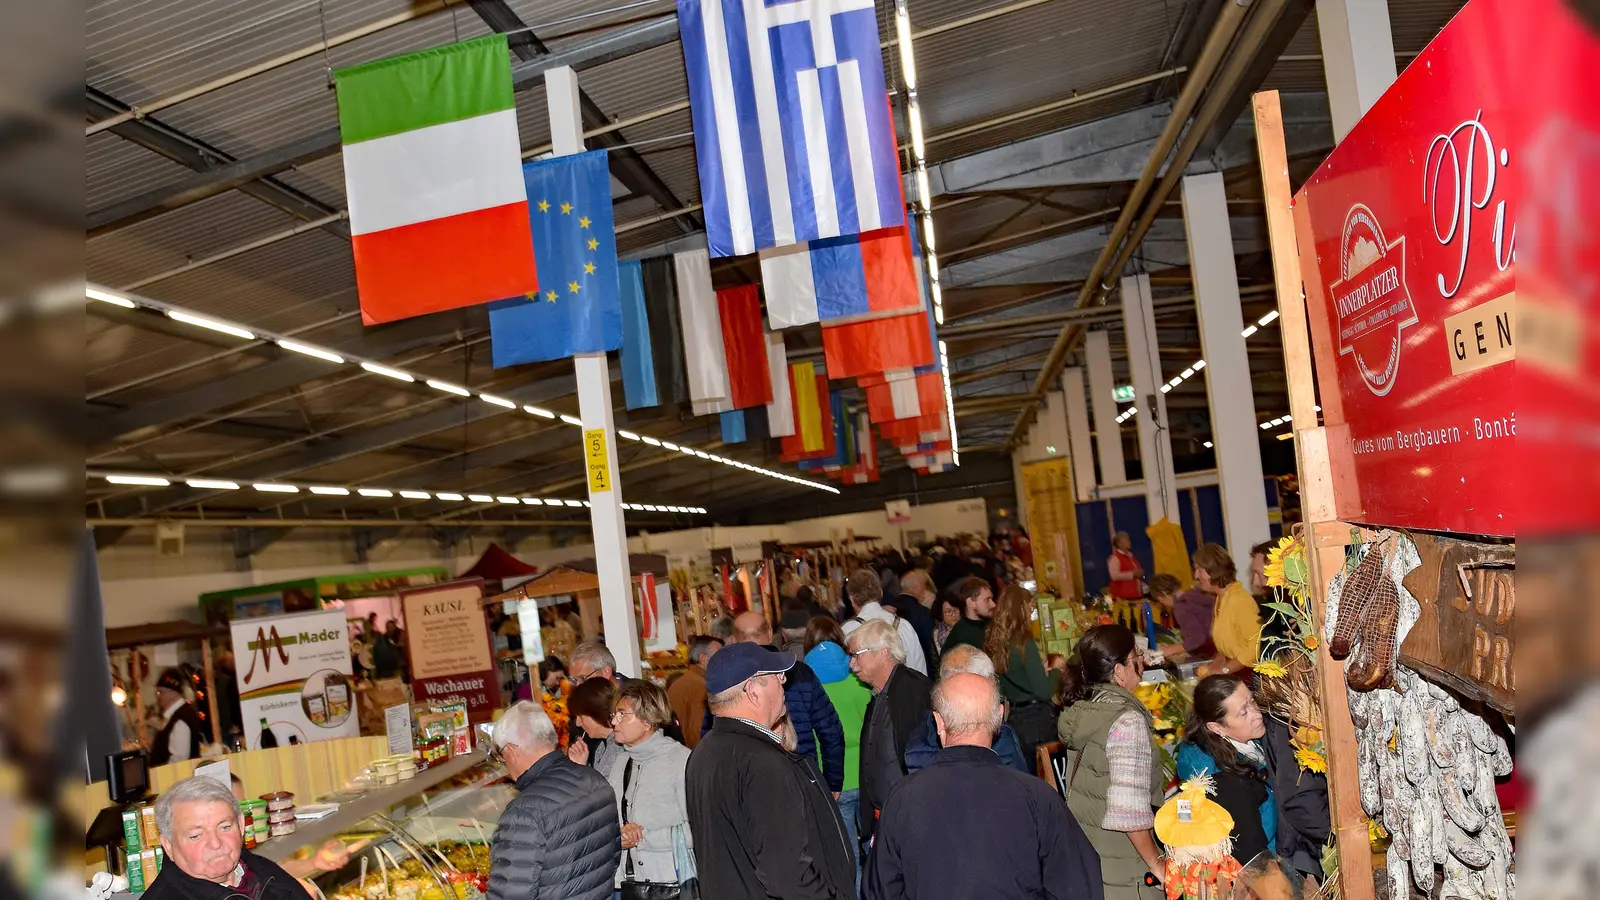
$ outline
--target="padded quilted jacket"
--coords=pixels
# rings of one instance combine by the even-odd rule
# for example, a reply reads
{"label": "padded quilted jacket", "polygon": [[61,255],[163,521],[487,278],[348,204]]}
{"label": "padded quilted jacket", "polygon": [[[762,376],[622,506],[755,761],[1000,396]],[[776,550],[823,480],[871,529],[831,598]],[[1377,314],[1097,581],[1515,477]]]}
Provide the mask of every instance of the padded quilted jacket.
{"label": "padded quilted jacket", "polygon": [[516,782],[518,794],[506,807],[493,836],[489,900],[610,900],[613,896],[613,877],[621,858],[620,827],[614,794],[606,779],[593,769],[573,763],[561,751],[553,751],[528,768]]}

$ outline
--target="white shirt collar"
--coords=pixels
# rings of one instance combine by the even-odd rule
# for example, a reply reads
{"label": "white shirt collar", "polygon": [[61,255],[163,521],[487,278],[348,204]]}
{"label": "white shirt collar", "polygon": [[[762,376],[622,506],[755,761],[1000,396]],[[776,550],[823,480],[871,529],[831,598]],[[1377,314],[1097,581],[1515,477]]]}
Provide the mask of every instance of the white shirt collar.
{"label": "white shirt collar", "polygon": [[180,698],[167,707],[163,712],[163,723],[170,721],[177,711],[184,705],[186,701]]}

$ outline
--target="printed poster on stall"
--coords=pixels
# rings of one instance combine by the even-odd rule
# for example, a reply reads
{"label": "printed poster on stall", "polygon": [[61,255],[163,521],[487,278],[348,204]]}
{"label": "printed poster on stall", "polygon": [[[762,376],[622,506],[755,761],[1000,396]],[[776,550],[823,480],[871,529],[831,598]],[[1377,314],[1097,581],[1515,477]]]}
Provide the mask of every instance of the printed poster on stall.
{"label": "printed poster on stall", "polygon": [[1517,170],[1538,163],[1511,122],[1523,97],[1513,89],[1503,34],[1509,21],[1524,14],[1513,0],[1472,0],[1460,11],[1361,119],[1295,196],[1293,208],[1325,425],[1328,429],[1341,519],[1391,526],[1513,536],[1516,344],[1519,313],[1516,289]]}
{"label": "printed poster on stall", "polygon": [[1076,504],[1070,459],[1058,458],[1023,464],[1022,475],[1028,513],[1028,525],[1034,550],[1034,574],[1040,588],[1054,591],[1058,597],[1078,597],[1083,595],[1083,578],[1077,531]]}
{"label": "printed poster on stall", "polygon": [[401,592],[413,693],[418,702],[439,702],[452,699],[465,700],[471,722],[488,721],[499,700],[498,676],[492,654],[487,623],[480,601],[483,593],[481,580],[469,580]]}
{"label": "printed poster on stall", "polygon": [[240,710],[246,748],[275,747],[358,735],[350,644],[342,610],[327,610],[241,620],[231,623],[232,641],[239,679]]}

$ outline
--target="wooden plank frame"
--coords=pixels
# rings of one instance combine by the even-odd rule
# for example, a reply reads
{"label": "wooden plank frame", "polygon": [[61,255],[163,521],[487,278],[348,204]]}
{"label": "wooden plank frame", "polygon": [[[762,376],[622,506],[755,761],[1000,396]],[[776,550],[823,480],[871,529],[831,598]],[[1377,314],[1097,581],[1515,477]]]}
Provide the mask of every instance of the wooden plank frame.
{"label": "wooden plank frame", "polygon": [[[1253,94],[1252,107],[1263,185],[1266,219],[1273,266],[1301,494],[1303,521],[1307,530],[1312,607],[1318,634],[1323,631],[1327,587],[1333,575],[1343,567],[1350,526],[1338,521],[1335,498],[1354,488],[1347,473],[1336,472],[1329,450],[1345,438],[1338,428],[1326,428],[1317,423],[1314,364],[1295,225],[1279,93],[1268,91]],[[1343,665],[1320,653],[1317,668],[1325,721],[1331,823],[1339,854],[1344,900],[1373,900],[1375,894],[1367,817],[1361,807],[1355,729],[1349,713]]]}

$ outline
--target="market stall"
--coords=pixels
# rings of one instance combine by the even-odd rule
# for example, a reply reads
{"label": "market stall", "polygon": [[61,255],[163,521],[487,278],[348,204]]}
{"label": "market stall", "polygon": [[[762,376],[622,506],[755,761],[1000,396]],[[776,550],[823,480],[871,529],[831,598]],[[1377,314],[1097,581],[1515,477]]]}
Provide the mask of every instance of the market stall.
{"label": "market stall", "polygon": [[[131,738],[139,747],[148,747],[153,733],[149,724],[162,714],[154,705],[153,687],[163,668],[176,668],[194,696],[196,708],[209,733],[201,739],[204,744],[227,739],[227,724],[237,721],[237,709],[230,709],[231,698],[219,705],[216,670],[213,654],[213,640],[226,638],[227,628],[181,621],[137,626],[106,629],[106,641],[113,684],[113,700],[119,711],[125,731],[124,744]],[[180,647],[198,648],[199,667],[184,663],[179,656]]]}
{"label": "market stall", "polygon": [[[1512,769],[1515,684],[1511,653],[1515,557],[1511,452],[1514,441],[1514,206],[1511,179],[1496,176],[1521,153],[1507,124],[1511,99],[1490,58],[1505,46],[1496,36],[1516,10],[1510,0],[1471,0],[1364,116],[1292,200],[1278,96],[1257,94],[1254,110],[1282,325],[1304,524],[1297,545],[1274,552],[1299,581],[1308,625],[1292,658],[1320,704],[1320,749],[1327,770],[1340,886],[1348,900],[1368,900],[1382,884],[1393,899],[1436,890],[1444,896],[1511,897],[1516,862],[1497,783]],[[1374,879],[1374,847],[1384,877]]]}

